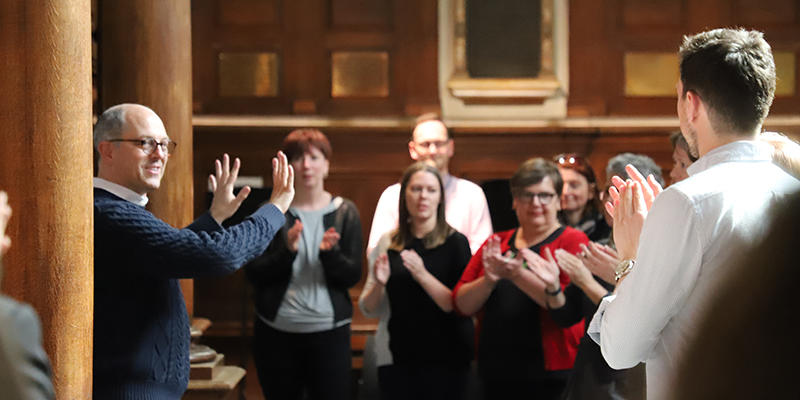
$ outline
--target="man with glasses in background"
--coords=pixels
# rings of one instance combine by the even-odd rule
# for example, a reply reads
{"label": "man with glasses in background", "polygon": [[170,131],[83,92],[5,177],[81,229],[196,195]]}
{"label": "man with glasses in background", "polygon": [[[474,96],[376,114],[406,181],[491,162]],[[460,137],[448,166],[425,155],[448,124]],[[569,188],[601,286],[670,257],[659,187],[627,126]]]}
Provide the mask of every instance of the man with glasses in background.
{"label": "man with glasses in background", "polygon": [[[434,114],[424,114],[417,119],[408,148],[410,157],[415,161],[423,161],[439,169],[443,179],[444,188],[446,220],[454,228],[467,237],[473,254],[492,233],[492,228],[488,205],[482,189],[472,182],[449,175],[448,164],[454,153],[454,142],[447,126]],[[398,207],[400,184],[396,183],[384,190],[376,207],[368,240],[367,255],[370,255],[382,236],[396,228],[398,221]]]}
{"label": "man with glasses in background", "polygon": [[283,215],[294,197],[293,172],[282,152],[272,160],[274,186],[270,201],[241,223],[224,229],[220,224],[236,211],[250,190],[244,187],[237,196],[232,195],[240,164],[237,158],[231,167],[228,155],[217,161],[215,174],[210,179],[214,196],[210,209],[185,229],[177,229],[160,220],[144,208],[150,192],[159,188],[170,154],[176,150],[176,143],[170,140],[161,119],[150,108],[135,104],[121,104],[108,109],[99,118],[94,130],[94,147],[98,154],[98,172],[94,182],[94,352],[93,397],[100,399],[122,399],[135,398],[180,399],[187,387],[189,375],[189,321],[178,279],[231,274],[249,260],[261,254],[285,222]]}

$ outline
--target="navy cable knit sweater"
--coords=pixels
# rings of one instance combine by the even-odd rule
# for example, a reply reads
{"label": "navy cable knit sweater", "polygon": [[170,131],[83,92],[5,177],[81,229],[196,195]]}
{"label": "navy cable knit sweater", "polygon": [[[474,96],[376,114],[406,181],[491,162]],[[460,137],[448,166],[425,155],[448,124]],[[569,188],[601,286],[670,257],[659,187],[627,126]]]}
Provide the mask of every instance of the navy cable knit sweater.
{"label": "navy cable knit sweater", "polygon": [[279,209],[271,204],[262,207],[240,224],[224,229],[206,213],[185,229],[177,229],[160,220],[142,207],[124,200],[104,190],[95,188],[94,192],[95,260],[93,397],[97,399],[180,399],[188,384],[189,367],[189,322],[178,279],[229,274],[262,253],[285,220]]}

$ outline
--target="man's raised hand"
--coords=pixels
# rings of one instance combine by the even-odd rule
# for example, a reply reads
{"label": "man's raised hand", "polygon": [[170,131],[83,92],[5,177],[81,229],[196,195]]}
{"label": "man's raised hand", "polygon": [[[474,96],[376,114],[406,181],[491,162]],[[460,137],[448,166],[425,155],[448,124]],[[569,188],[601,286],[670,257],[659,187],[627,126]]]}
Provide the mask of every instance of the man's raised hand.
{"label": "man's raised hand", "polygon": [[272,160],[273,187],[270,202],[276,206],[281,212],[285,213],[288,209],[295,195],[294,184],[294,172],[292,167],[289,163],[285,154],[280,150]]}
{"label": "man's raised hand", "polygon": [[232,169],[228,154],[223,154],[222,161],[215,159],[215,173],[209,176],[209,185],[213,195],[213,199],[209,211],[212,217],[220,224],[225,220],[231,217],[238,209],[251,191],[250,187],[246,186],[240,189],[238,195],[234,196],[233,191],[235,182],[237,178],[241,164],[239,158],[235,158]]}

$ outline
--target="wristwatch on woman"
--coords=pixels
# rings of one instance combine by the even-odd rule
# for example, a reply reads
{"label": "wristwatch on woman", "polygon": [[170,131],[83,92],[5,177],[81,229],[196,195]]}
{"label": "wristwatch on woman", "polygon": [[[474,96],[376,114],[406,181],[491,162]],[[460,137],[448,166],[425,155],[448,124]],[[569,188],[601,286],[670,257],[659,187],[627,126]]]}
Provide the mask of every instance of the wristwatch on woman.
{"label": "wristwatch on woman", "polygon": [[629,273],[633,268],[635,264],[635,260],[630,259],[626,259],[619,262],[615,268],[615,281],[617,282],[623,277]]}

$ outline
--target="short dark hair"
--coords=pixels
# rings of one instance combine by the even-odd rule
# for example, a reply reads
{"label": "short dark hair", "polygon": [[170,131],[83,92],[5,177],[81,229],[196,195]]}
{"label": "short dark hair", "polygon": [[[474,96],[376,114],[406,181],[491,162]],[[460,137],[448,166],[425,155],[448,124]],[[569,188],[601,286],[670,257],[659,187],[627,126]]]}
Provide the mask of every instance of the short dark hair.
{"label": "short dark hair", "polygon": [[413,134],[416,129],[416,127],[425,122],[434,121],[441,123],[444,127],[447,134],[447,139],[452,139],[452,135],[449,128],[441,118],[438,113],[430,112],[431,113],[426,113],[418,116],[415,120],[415,124],[411,134],[411,141],[414,141],[414,137]]}
{"label": "short dark hair", "polygon": [[293,160],[299,157],[304,153],[308,151],[312,146],[318,149],[326,159],[330,159],[332,152],[332,147],[327,137],[320,131],[316,129],[303,128],[291,131],[284,139],[282,149],[289,161]]}
{"label": "short dark hair", "polygon": [[713,129],[718,132],[729,132],[735,134],[750,134],[759,129],[768,113],[773,100],[776,83],[775,65],[770,45],[764,40],[762,32],[723,28],[709,31],[690,36],[685,36],[679,52],[680,58],[680,73],[683,90],[682,97],[690,90],[700,97],[709,110],[709,118]]}
{"label": "short dark hair", "polygon": [[516,197],[522,193],[526,187],[542,182],[547,176],[551,179],[557,194],[560,198],[563,188],[563,180],[555,163],[541,158],[533,158],[527,160],[520,165],[517,170],[512,176],[509,183],[512,196]]}
{"label": "short dark hair", "polygon": [[610,182],[611,177],[616,175],[624,179],[629,179],[630,177],[625,169],[626,165],[631,164],[645,177],[652,174],[656,180],[660,185],[664,186],[665,182],[663,177],[661,168],[657,165],[653,159],[646,155],[630,153],[622,153],[615,156],[608,161],[606,169],[606,180]]}

